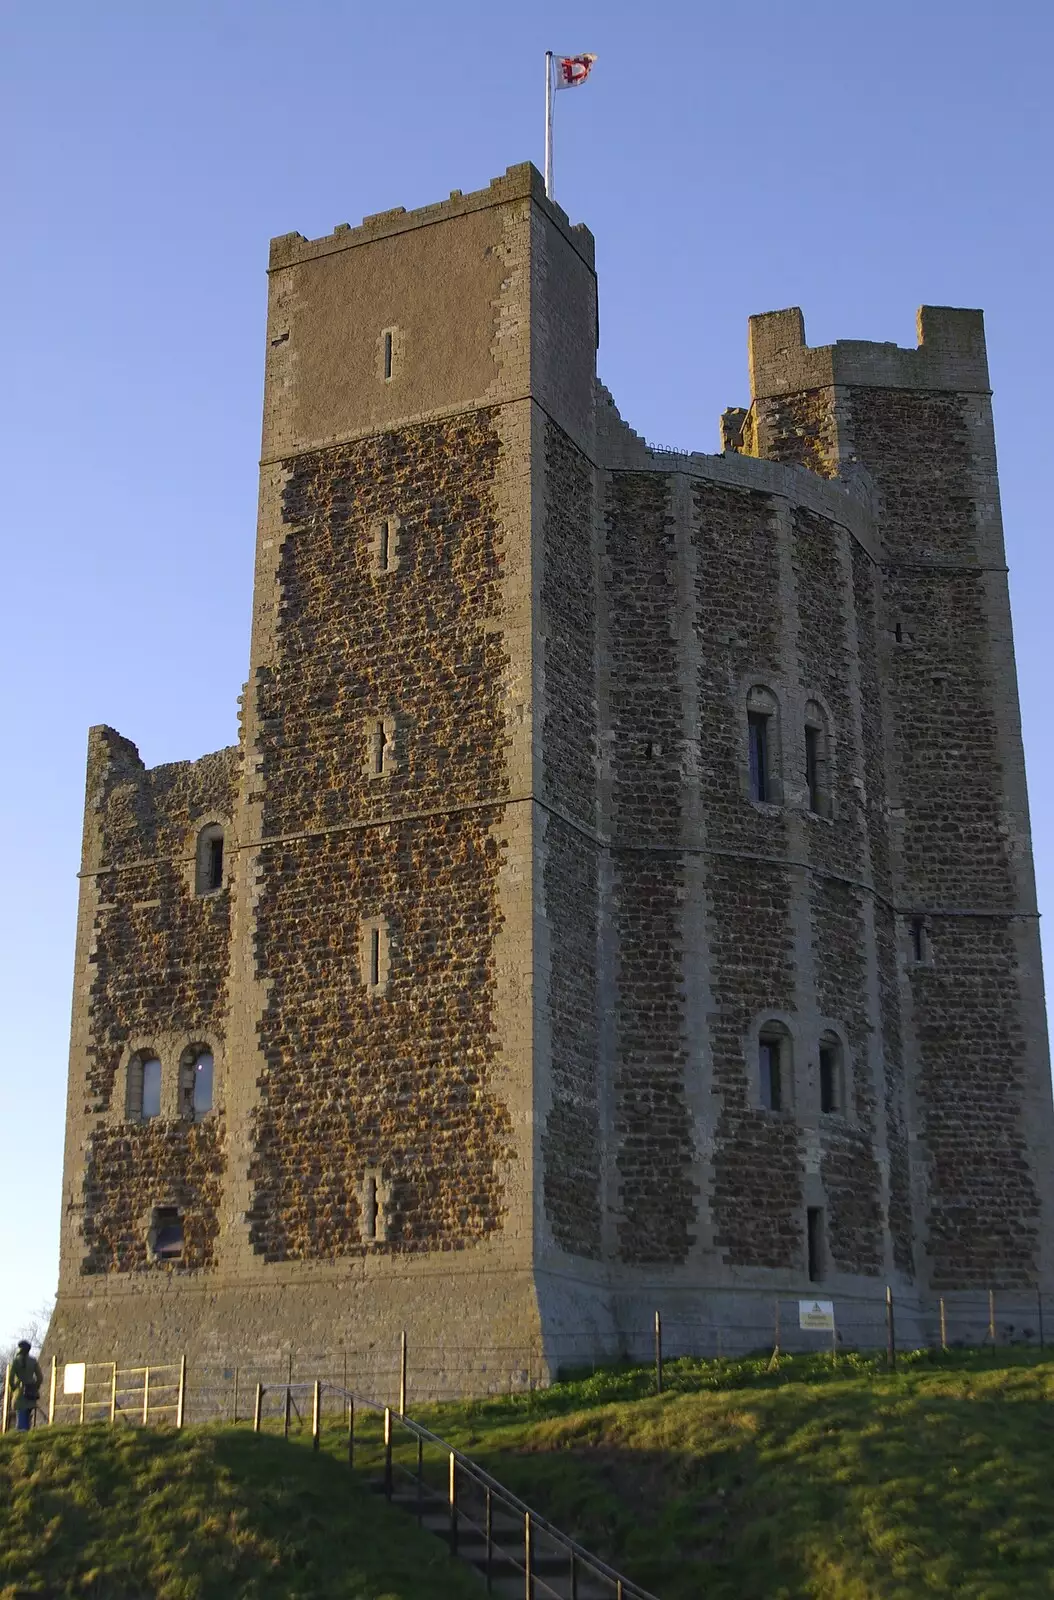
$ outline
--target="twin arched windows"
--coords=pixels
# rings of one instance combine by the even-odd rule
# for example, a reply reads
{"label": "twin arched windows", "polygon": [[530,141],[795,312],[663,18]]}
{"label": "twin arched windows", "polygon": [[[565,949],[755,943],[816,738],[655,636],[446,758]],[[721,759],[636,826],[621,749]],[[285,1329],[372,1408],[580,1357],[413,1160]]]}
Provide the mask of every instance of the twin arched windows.
{"label": "twin arched windows", "polygon": [[[796,1099],[792,1040],[790,1030],[782,1021],[771,1019],[762,1023],[758,1032],[756,1101],[766,1111],[783,1112],[793,1109]],[[831,1028],[820,1037],[818,1054],[819,1108],[823,1115],[848,1115],[848,1100],[845,1073],[845,1054],[841,1038]]]}
{"label": "twin arched windows", "polygon": [[[764,685],[754,684],[748,689],[746,702],[747,770],[748,795],[757,804],[779,805],[783,803],[784,791],[781,768],[781,736],[779,703],[773,691]],[[831,795],[831,740],[829,718],[820,702],[810,698],[805,707],[801,755],[804,766],[806,807],[812,815],[828,818],[833,814]]]}
{"label": "twin arched windows", "polygon": [[[195,1045],[184,1051],[179,1063],[178,1088],[178,1115],[182,1120],[198,1122],[212,1111],[214,1090],[214,1058],[207,1046]],[[150,1049],[134,1053],[128,1062],[126,1082],[126,1116],[131,1121],[146,1122],[162,1117],[163,1089],[163,1071],[160,1057]]]}

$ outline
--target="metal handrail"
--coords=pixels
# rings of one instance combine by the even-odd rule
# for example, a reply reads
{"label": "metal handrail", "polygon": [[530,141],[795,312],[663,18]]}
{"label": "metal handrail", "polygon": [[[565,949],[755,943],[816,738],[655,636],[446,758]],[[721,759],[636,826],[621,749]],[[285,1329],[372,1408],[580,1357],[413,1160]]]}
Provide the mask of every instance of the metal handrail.
{"label": "metal handrail", "polygon": [[[372,1410],[385,1420],[385,1489],[387,1497],[391,1498],[391,1419],[422,1443],[429,1443],[446,1453],[453,1464],[485,1490],[489,1500],[496,1498],[502,1507],[524,1519],[525,1560],[521,1561],[506,1547],[493,1540],[493,1528],[480,1528],[456,1502],[456,1489],[452,1486],[447,1501],[451,1505],[452,1539],[456,1543],[455,1516],[461,1516],[469,1526],[480,1532],[536,1584],[556,1593],[544,1579],[530,1572],[531,1535],[534,1530],[543,1533],[589,1571],[614,1585],[616,1600],[659,1600],[656,1596],[614,1569],[535,1511],[468,1456],[420,1424],[394,1409],[363,1398],[336,1384],[328,1384],[327,1390],[346,1399],[355,1408]],[[321,1393],[321,1384],[304,1380],[270,1385],[270,1389],[291,1394],[294,1389],[311,1389]],[[412,1478],[414,1473],[402,1468]]]}

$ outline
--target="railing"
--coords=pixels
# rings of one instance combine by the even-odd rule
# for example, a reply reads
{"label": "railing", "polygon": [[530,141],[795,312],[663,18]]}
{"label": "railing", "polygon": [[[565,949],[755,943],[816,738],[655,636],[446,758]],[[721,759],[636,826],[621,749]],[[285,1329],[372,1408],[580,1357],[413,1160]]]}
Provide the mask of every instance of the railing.
{"label": "railing", "polygon": [[[480,1568],[489,1592],[498,1576],[522,1575],[526,1600],[586,1600],[586,1586],[591,1600],[656,1600],[655,1596],[602,1561],[535,1511],[471,1459],[426,1428],[390,1407],[365,1401],[338,1385],[325,1387],[318,1381],[255,1387],[253,1431],[262,1431],[267,1397],[278,1398],[284,1436],[289,1437],[294,1413],[302,1429],[306,1417],[295,1397],[310,1398],[311,1448],[320,1450],[323,1428],[323,1404],[326,1394],[340,1400],[349,1465],[362,1467],[363,1444],[368,1452],[380,1444],[376,1462],[385,1498],[412,1510],[418,1522],[446,1538],[451,1551]],[[379,1442],[368,1429],[364,1437],[360,1419],[365,1410],[382,1424]],[[409,1446],[409,1460],[400,1458],[400,1442]],[[407,1484],[408,1493],[398,1493],[397,1480]]]}
{"label": "railing", "polygon": [[[45,1412],[43,1394],[33,1408],[33,1423],[86,1423],[104,1421],[114,1424],[118,1418],[147,1425],[152,1421],[171,1420],[178,1429],[183,1427],[186,1409],[187,1365],[185,1356],[175,1363],[121,1369],[117,1363],[64,1363],[62,1390],[60,1394],[58,1361],[52,1357]],[[0,1410],[0,1434],[7,1431],[11,1406],[11,1367],[7,1367]]]}

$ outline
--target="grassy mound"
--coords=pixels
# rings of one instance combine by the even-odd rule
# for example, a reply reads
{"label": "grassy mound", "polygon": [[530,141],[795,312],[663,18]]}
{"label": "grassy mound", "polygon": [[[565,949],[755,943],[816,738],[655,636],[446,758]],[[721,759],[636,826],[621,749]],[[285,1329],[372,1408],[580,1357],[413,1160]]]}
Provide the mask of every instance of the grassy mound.
{"label": "grassy mound", "polygon": [[434,1539],[351,1477],[346,1463],[240,1429],[120,1430],[96,1425],[6,1436],[0,1443],[0,1600],[65,1596],[96,1600],[313,1600],[437,1600],[478,1600],[479,1585]]}
{"label": "grassy mound", "polygon": [[666,1600],[906,1600],[935,1594],[1005,1600],[1054,1596],[1054,1498],[1050,1487],[1054,1448],[1054,1362],[1008,1351],[907,1361],[892,1375],[867,1358],[792,1359],[771,1373],[765,1363],[678,1363],[667,1371],[668,1392],[646,1398],[654,1380],[647,1371],[603,1373],[523,1399],[436,1407],[420,1419],[468,1452],[539,1510]]}

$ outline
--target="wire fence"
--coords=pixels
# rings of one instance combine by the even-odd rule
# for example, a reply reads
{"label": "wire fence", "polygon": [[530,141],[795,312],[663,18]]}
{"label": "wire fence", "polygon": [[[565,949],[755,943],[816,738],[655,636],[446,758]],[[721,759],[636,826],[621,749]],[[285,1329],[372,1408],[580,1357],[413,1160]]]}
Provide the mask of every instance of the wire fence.
{"label": "wire fence", "polygon": [[[35,1412],[36,1422],[75,1423],[101,1421],[132,1423],[250,1420],[257,1385],[270,1397],[290,1385],[318,1380],[328,1392],[340,1390],[405,1414],[409,1404],[463,1399],[467,1396],[533,1393],[562,1375],[585,1374],[618,1364],[654,1364],[660,1384],[663,1364],[685,1357],[707,1360],[813,1352],[879,1352],[891,1366],[905,1350],[1010,1347],[1045,1348],[1054,1313],[1040,1292],[992,1291],[946,1295],[921,1311],[916,1301],[898,1305],[888,1290],[885,1302],[753,1296],[749,1303],[727,1295],[713,1301],[706,1316],[658,1308],[604,1339],[587,1330],[561,1333],[547,1351],[535,1342],[484,1345],[419,1342],[398,1331],[363,1348],[288,1350],[265,1360],[202,1360],[164,1352],[165,1365],[137,1352],[129,1361],[85,1362],[53,1358]],[[0,1428],[6,1430],[12,1415],[11,1375],[5,1379]]]}

